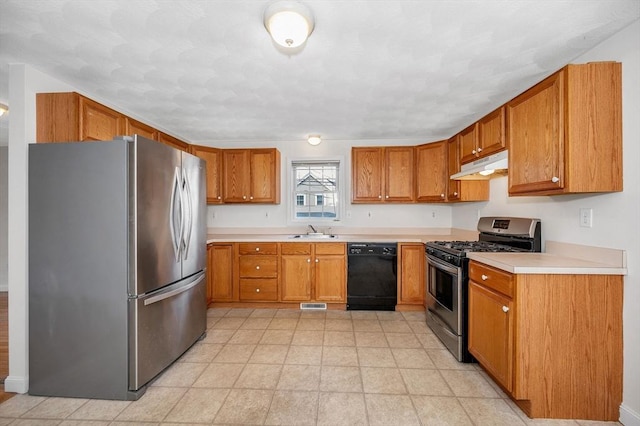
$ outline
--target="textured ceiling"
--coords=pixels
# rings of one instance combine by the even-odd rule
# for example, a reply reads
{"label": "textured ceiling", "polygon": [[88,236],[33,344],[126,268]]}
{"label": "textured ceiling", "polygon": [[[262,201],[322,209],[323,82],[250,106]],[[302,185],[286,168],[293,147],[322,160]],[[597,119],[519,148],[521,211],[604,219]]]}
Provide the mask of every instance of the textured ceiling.
{"label": "textured ceiling", "polygon": [[0,103],[7,100],[8,63],[26,63],[124,111],[192,142],[271,140],[299,140],[317,132],[327,139],[438,139],[450,136],[640,17],[640,0],[564,0],[404,1],[303,0],[315,14],[316,28],[302,51],[289,57],[275,48],[263,26],[262,15],[268,1],[177,0],[0,0]]}

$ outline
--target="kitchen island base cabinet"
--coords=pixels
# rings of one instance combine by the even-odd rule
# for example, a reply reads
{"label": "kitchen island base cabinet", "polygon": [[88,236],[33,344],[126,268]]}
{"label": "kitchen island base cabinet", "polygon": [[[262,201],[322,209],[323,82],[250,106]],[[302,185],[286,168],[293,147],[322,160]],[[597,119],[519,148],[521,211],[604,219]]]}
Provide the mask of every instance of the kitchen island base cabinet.
{"label": "kitchen island base cabinet", "polygon": [[536,418],[581,419],[615,421],[619,419],[619,409],[622,399],[622,326],[623,276],[612,275],[511,274],[471,260],[469,270],[469,349],[481,365],[529,417]]}

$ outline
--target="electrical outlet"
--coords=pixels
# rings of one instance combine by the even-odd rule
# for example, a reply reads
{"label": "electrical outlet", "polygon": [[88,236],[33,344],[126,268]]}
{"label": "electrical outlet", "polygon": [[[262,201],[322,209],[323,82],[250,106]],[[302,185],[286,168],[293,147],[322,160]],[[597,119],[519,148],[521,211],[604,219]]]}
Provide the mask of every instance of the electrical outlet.
{"label": "electrical outlet", "polygon": [[269,212],[265,212],[265,218],[268,219],[269,217]]}
{"label": "electrical outlet", "polygon": [[368,213],[368,218],[372,218],[372,214],[370,210]]}
{"label": "electrical outlet", "polygon": [[352,213],[351,210],[347,210],[346,212],[346,216],[347,218],[351,218],[352,217]]}
{"label": "electrical outlet", "polygon": [[587,227],[591,228],[593,225],[593,209],[589,208],[581,208],[579,211],[579,221],[581,227]]}
{"label": "electrical outlet", "polygon": [[432,211],[431,216],[432,214],[432,218],[436,218],[436,215],[435,211]]}

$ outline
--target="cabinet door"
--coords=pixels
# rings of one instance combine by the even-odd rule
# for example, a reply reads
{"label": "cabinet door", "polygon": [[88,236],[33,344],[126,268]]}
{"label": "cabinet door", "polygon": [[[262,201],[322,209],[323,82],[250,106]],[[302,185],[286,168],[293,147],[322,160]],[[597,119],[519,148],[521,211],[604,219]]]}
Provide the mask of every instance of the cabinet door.
{"label": "cabinet door", "polygon": [[379,147],[368,147],[366,148],[352,148],[352,202],[356,203],[359,202],[369,203],[374,202],[382,202],[383,198],[383,193],[384,177],[383,173],[384,157],[384,149]]}
{"label": "cabinet door", "polygon": [[221,180],[221,172],[222,154],[220,149],[200,146],[191,146],[191,153],[206,161],[207,204],[217,204],[222,203]]}
{"label": "cabinet door", "polygon": [[209,250],[208,274],[210,278],[211,291],[211,297],[214,302],[229,301],[237,300],[233,286],[233,262],[234,256],[232,244],[220,244],[214,243]]}
{"label": "cabinet door", "polygon": [[400,243],[400,267],[399,304],[415,304],[420,305],[424,304],[425,290],[425,252],[424,245],[420,244],[416,244]]}
{"label": "cabinet door", "polygon": [[459,135],[460,139],[460,147],[461,153],[460,160],[461,164],[465,164],[473,161],[477,159],[478,153],[477,154],[478,140],[477,123],[474,124],[461,131]]}
{"label": "cabinet door", "polygon": [[414,191],[414,147],[387,147],[384,149],[385,155],[385,186],[384,201],[401,202],[411,202],[415,200]]}
{"label": "cabinet door", "polygon": [[448,150],[447,157],[448,172],[447,179],[448,184],[447,187],[447,201],[460,201],[461,182],[457,180],[453,180],[449,179],[450,176],[460,172],[460,147],[458,134],[447,141],[447,146]]}
{"label": "cabinet door", "polygon": [[506,107],[507,121],[507,143],[509,147],[509,194],[515,194],[563,188],[564,178],[564,86],[563,80],[564,71],[560,71],[540,83],[508,103]]}
{"label": "cabinet door", "polygon": [[447,171],[447,165],[446,161],[447,155],[447,143],[445,141],[417,146],[416,151],[416,197],[417,201],[434,202],[440,202],[445,201],[448,176],[446,175]]}
{"label": "cabinet door", "polygon": [[123,135],[124,127],[124,118],[120,113],[84,97],[80,97],[79,105],[80,107],[80,140],[85,141],[100,141],[111,140],[116,136]]}
{"label": "cabinet door", "polygon": [[311,254],[296,255],[292,254],[287,255],[283,254],[281,257],[281,301],[307,301],[311,300],[311,273],[312,269],[311,264]]}
{"label": "cabinet door", "polygon": [[132,119],[128,117],[125,117],[125,135],[130,136],[136,134],[152,140],[157,140],[157,130],[152,127],[138,121]]}
{"label": "cabinet door", "polygon": [[189,151],[189,144],[181,140],[169,135],[162,132],[157,132],[157,140],[160,142],[170,146],[177,149],[187,152]]}
{"label": "cabinet door", "polygon": [[226,203],[249,202],[250,186],[250,151],[242,149],[233,149],[231,150],[223,150],[223,201]]}
{"label": "cabinet door", "polygon": [[478,123],[478,146],[477,150],[479,155],[483,157],[504,150],[506,147],[505,128],[505,111],[504,107],[501,107],[481,119]]}
{"label": "cabinet door", "polygon": [[280,169],[279,152],[275,149],[254,149],[250,151],[250,179],[249,201],[256,203],[280,203]]}
{"label": "cabinet door", "polygon": [[476,358],[494,377],[507,391],[511,392],[513,388],[513,324],[512,299],[491,290],[475,282],[469,281],[469,333],[468,340],[469,350]]}
{"label": "cabinet door", "polygon": [[325,302],[334,302],[345,303],[346,299],[345,295],[346,291],[346,259],[344,255],[316,255],[314,262],[315,268],[314,272],[315,278],[315,300]]}

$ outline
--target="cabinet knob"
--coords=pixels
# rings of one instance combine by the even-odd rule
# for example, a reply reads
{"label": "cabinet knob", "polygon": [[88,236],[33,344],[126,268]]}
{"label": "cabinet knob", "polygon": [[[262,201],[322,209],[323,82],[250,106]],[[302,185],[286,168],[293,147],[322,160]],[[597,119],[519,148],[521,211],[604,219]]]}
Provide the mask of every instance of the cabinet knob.
{"label": "cabinet knob", "polygon": [[510,312],[509,311],[509,307],[505,306],[503,306],[502,309],[504,313]]}
{"label": "cabinet knob", "polygon": [[477,151],[478,153],[482,152],[482,148],[478,148]]}
{"label": "cabinet knob", "polygon": [[555,183],[559,182],[560,179],[558,177],[554,176],[553,178],[552,176],[551,182]]}
{"label": "cabinet knob", "polygon": [[475,150],[476,149],[472,150],[472,154],[474,154],[474,155],[478,152]]}
{"label": "cabinet knob", "polygon": [[382,195],[379,195],[378,198],[381,199],[382,199]]}
{"label": "cabinet knob", "polygon": [[319,263],[319,259],[316,258],[315,261],[315,263]]}
{"label": "cabinet knob", "polygon": [[483,280],[487,280],[488,278],[488,276],[483,274],[482,276],[481,274],[481,279]]}
{"label": "cabinet knob", "polygon": [[307,263],[310,263],[311,261],[310,257],[308,260],[307,258]]}
{"label": "cabinet knob", "polygon": [[256,270],[259,270],[260,268],[260,266],[256,266]]}
{"label": "cabinet knob", "polygon": [[217,196],[217,199],[220,200],[221,198],[221,196]]}
{"label": "cabinet knob", "polygon": [[390,198],[388,197],[390,196],[386,195],[386,199]]}
{"label": "cabinet knob", "polygon": [[249,199],[252,200],[255,198],[252,196],[250,196]]}
{"label": "cabinet knob", "polygon": [[454,192],[453,194],[454,196],[458,196],[458,192]]}
{"label": "cabinet knob", "polygon": [[444,199],[445,198],[445,194],[443,193],[441,193],[440,196],[440,198]]}
{"label": "cabinet knob", "polygon": [[259,293],[260,291],[260,290],[258,287],[256,290],[256,293]]}
{"label": "cabinet knob", "polygon": [[245,196],[241,197],[244,199],[242,200],[246,200],[247,197]]}
{"label": "cabinet knob", "polygon": [[258,247],[255,248],[256,251],[260,251],[260,248]]}

